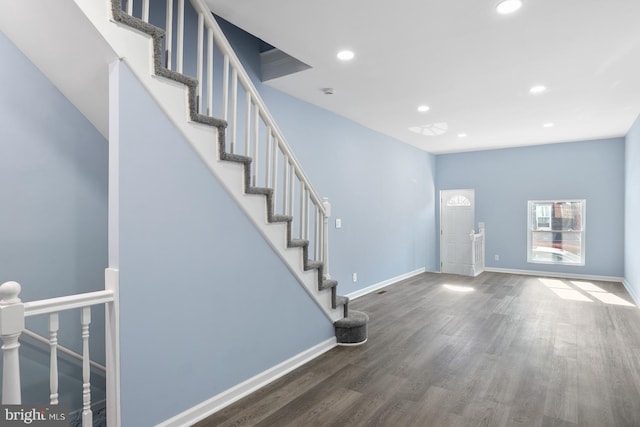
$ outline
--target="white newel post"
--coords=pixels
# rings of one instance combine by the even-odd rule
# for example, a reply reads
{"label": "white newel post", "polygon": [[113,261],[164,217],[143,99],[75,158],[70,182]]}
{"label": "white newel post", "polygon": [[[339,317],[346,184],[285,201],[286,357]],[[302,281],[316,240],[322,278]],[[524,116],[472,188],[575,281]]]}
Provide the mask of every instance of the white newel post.
{"label": "white newel post", "polygon": [[21,389],[19,359],[19,349],[20,345],[18,341],[24,327],[24,306],[18,296],[21,290],[21,286],[16,282],[11,281],[0,285],[0,337],[3,343],[2,347],[3,357],[2,400],[2,404],[21,404]]}
{"label": "white newel post", "polygon": [[329,233],[329,219],[331,215],[331,205],[328,198],[324,196],[323,200],[323,204],[325,212],[323,219],[323,224],[322,249],[321,247],[324,265],[324,279],[330,279],[329,260],[329,251],[328,247]]}

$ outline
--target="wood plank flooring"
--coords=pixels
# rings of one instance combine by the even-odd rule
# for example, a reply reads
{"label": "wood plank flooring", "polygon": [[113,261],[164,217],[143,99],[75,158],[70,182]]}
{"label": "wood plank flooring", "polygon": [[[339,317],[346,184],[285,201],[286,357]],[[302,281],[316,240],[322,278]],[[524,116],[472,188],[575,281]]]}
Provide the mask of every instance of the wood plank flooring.
{"label": "wood plank flooring", "polygon": [[640,426],[640,310],[634,306],[619,305],[633,302],[622,285],[617,283],[554,279],[485,272],[476,278],[426,273],[356,300],[351,306],[370,315],[369,341],[361,347],[338,347],[199,423],[198,427],[223,426],[413,426],[559,426],[614,427]]}

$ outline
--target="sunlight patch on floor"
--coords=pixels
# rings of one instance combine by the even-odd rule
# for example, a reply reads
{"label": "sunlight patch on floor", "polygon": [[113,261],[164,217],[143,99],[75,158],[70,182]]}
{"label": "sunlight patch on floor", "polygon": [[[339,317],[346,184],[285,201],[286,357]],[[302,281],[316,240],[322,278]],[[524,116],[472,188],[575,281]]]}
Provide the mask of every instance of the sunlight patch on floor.
{"label": "sunlight patch on floor", "polygon": [[605,290],[597,286],[590,282],[582,281],[570,281],[572,284],[585,291],[602,292],[606,292]]}
{"label": "sunlight patch on floor", "polygon": [[449,290],[455,291],[458,292],[470,292],[475,291],[475,288],[467,286],[444,284],[443,287]]}
{"label": "sunlight patch on floor", "polygon": [[595,302],[590,297],[594,298],[606,304],[635,307],[635,305],[620,297],[607,291],[591,282],[587,281],[571,280],[567,282],[560,279],[537,278],[542,283],[559,297],[563,299],[584,302]]}
{"label": "sunlight patch on floor", "polygon": [[608,304],[634,307],[635,305],[627,301],[622,298],[608,292],[588,292],[592,297],[596,298],[604,303]]}
{"label": "sunlight patch on floor", "polygon": [[570,300],[588,302],[594,302],[592,300],[580,292],[576,290],[570,289],[566,289],[550,288],[550,290],[563,299]]}
{"label": "sunlight patch on floor", "polygon": [[560,289],[572,289],[572,288],[559,279],[540,278],[539,280],[546,286],[553,289],[553,288]]}

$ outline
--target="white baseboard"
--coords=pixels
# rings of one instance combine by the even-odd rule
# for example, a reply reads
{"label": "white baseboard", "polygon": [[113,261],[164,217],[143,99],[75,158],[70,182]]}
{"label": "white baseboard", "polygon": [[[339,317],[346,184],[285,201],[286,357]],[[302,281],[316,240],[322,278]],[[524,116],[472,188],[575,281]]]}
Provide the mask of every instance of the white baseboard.
{"label": "white baseboard", "polygon": [[333,348],[337,345],[335,337],[332,337],[265,371],[197,405],[161,423],[157,424],[157,427],[175,427],[190,426],[257,390],[274,381],[302,365],[317,357]]}
{"label": "white baseboard", "polygon": [[398,282],[412,277],[425,272],[426,270],[425,268],[421,268],[411,272],[400,275],[375,284],[353,292],[346,295],[351,300],[358,298],[390,285]]}
{"label": "white baseboard", "polygon": [[488,272],[493,272],[514,274],[538,276],[543,276],[563,278],[583,280],[608,281],[609,282],[623,282],[624,278],[623,277],[609,276],[590,275],[566,273],[529,270],[508,269],[502,268],[487,268],[484,270]]}
{"label": "white baseboard", "polygon": [[622,282],[628,293],[629,293],[637,307],[640,307],[640,297],[636,291],[631,286],[627,279],[625,278]]}

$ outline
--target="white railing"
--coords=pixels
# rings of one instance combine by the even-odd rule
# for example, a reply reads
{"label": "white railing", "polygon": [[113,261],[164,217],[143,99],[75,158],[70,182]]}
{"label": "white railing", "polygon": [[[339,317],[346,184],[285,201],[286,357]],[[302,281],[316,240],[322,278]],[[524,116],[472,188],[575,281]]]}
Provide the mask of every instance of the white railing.
{"label": "white railing", "polygon": [[474,230],[470,234],[470,239],[472,242],[471,248],[472,252],[472,274],[474,277],[482,273],[485,269],[485,231],[484,224],[481,223],[479,226],[479,230],[476,234]]}
{"label": "white railing", "polygon": [[112,324],[112,319],[108,318],[114,311],[114,290],[105,290],[23,303],[19,297],[21,286],[16,282],[6,282],[0,286],[0,337],[3,343],[1,348],[3,360],[2,393],[2,404],[22,404],[20,375],[19,338],[22,333],[42,341],[40,336],[25,329],[25,318],[31,316],[48,315],[49,339],[44,341],[50,346],[50,393],[49,404],[58,406],[58,350],[64,348],[58,344],[59,312],[76,309],[80,311],[80,317],[82,348],[82,356],[65,348],[64,351],[82,359],[82,427],[92,426],[93,418],[91,407],[90,375],[91,363],[89,351],[90,326],[91,322],[91,307],[95,305],[106,305],[107,325]]}
{"label": "white railing", "polygon": [[[273,188],[274,214],[293,217],[291,239],[309,240],[309,258],[323,262],[325,276],[329,277],[328,262],[328,227],[329,207],[327,199],[322,199],[313,187],[241,63],[223,33],[204,0],[190,0],[192,10],[185,10],[185,0],[166,0],[166,7],[155,11],[156,18],[151,23],[164,29],[164,65],[173,71],[186,74],[188,67],[193,73],[195,63],[195,77],[198,82],[197,110],[201,114],[220,117],[228,123],[224,152],[252,157],[251,168],[248,186]],[[123,11],[146,22],[150,22],[149,0],[129,0],[124,3]],[[197,13],[197,30],[185,27],[185,19]],[[191,33],[191,38],[184,36]]]}

